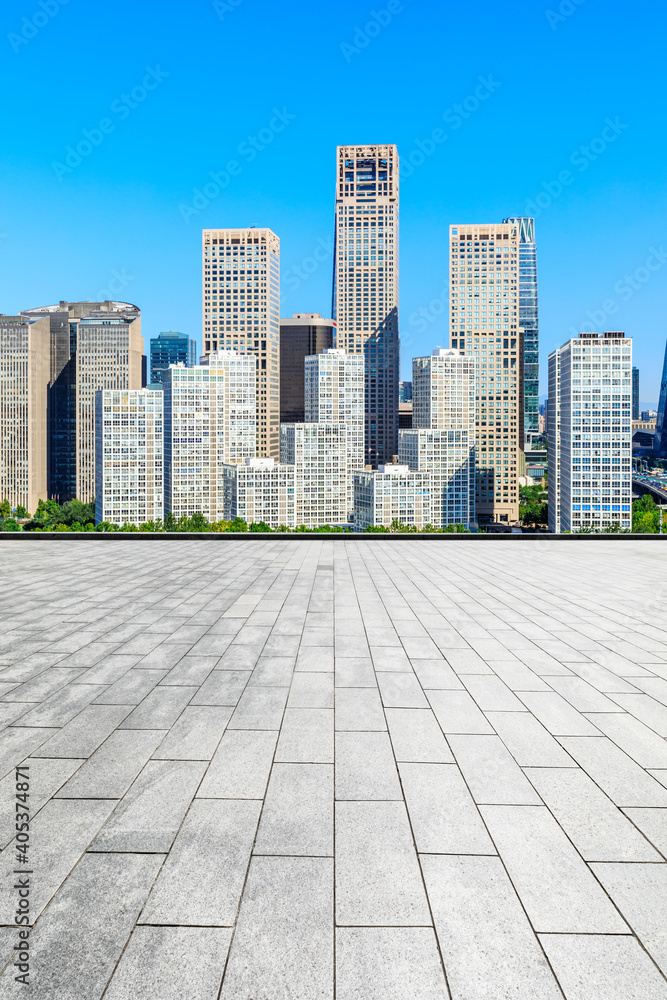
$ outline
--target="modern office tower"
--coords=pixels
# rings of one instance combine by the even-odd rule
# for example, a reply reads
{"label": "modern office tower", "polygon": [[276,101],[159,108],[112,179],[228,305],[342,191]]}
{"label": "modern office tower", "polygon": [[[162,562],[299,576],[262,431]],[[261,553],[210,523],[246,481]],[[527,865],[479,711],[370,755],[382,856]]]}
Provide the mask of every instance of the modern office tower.
{"label": "modern office tower", "polygon": [[257,357],[256,381],[257,401],[257,456],[278,458],[280,451],[280,288],[280,240],[269,228],[240,228],[236,229],[203,229],[203,343],[205,356],[218,349],[232,350]]}
{"label": "modern office tower", "polygon": [[[348,438],[348,470],[364,469],[364,355],[348,354],[343,350],[332,348],[305,359],[305,418],[307,422],[342,424],[346,425]],[[348,474],[348,511],[351,516],[353,508],[352,478]]]}
{"label": "modern office tower", "polygon": [[524,437],[522,333],[519,322],[518,256],[520,241],[519,225],[507,224],[454,225],[450,227],[451,347],[475,359],[476,373],[477,432],[476,437],[476,515],[480,524],[516,522],[519,516],[519,478]]}
{"label": "modern office tower", "polygon": [[605,531],[613,527],[631,528],[632,366],[632,341],[621,332],[600,333],[584,333],[567,341],[549,356],[549,527],[552,532],[575,532],[588,528]]}
{"label": "modern office tower", "polygon": [[353,473],[354,501],[354,521],[355,531],[364,531],[367,527],[375,525],[389,527],[394,520],[421,530],[430,523],[434,527],[432,508],[432,486],[430,473],[410,470],[407,465],[396,464],[392,465],[381,465],[377,471],[361,471]]}
{"label": "modern office tower", "polygon": [[23,506],[33,515],[39,499],[47,499],[47,397],[50,374],[50,324],[48,318],[30,318],[23,316],[0,315],[0,500],[8,499],[12,508]]}
{"label": "modern office tower", "polygon": [[96,451],[95,520],[121,525],[126,523],[137,525],[162,519],[164,511],[163,452],[163,393],[160,389],[110,390],[99,390],[95,395],[95,447]]}
{"label": "modern office tower", "polygon": [[95,487],[95,392],[104,389],[142,389],[143,339],[141,335],[141,313],[137,306],[120,301],[88,302],[62,302],[58,304],[24,311],[21,316],[49,318],[51,331],[50,380],[48,399],[48,495],[62,503],[75,497],[85,502],[93,500]]}
{"label": "modern office tower", "polygon": [[330,319],[323,319],[319,313],[296,313],[290,318],[280,319],[280,423],[297,423],[306,421],[304,395],[305,357],[321,354],[324,350],[335,347],[335,322]]}
{"label": "modern office tower", "polygon": [[639,407],[640,403],[639,396],[639,370],[637,367],[633,367],[632,372],[632,420],[639,420]]}
{"label": "modern office tower", "polygon": [[250,525],[254,522],[264,522],[271,528],[285,527],[292,528],[297,527],[295,504],[295,485],[296,469],[295,465],[279,464],[272,458],[250,458],[237,465],[227,465],[223,467],[224,489],[224,515],[227,520],[242,518]]}
{"label": "modern office tower", "polygon": [[538,307],[537,256],[535,238],[535,219],[530,217],[504,218],[504,223],[518,226],[519,234],[519,325],[523,331],[523,344],[524,440],[523,447],[524,451],[531,450],[535,445],[535,439],[539,437],[539,330]]}
{"label": "modern office tower", "polygon": [[436,348],[430,356],[413,358],[413,428],[399,431],[399,461],[415,471],[430,472],[432,479],[432,525],[438,528],[457,523],[470,524],[475,518],[475,358],[459,354],[457,350]]}
{"label": "modern office tower", "polygon": [[412,382],[400,381],[399,384],[399,403],[404,403],[411,402],[413,397],[413,386]]}
{"label": "modern office tower", "polygon": [[337,147],[337,167],[332,315],[337,324],[336,345],[350,353],[364,354],[365,360],[366,396],[365,433],[366,464],[374,466],[390,461],[396,452],[398,421],[398,388],[400,353],[398,322],[399,163],[396,145],[362,145]]}
{"label": "modern office tower", "polygon": [[312,527],[344,524],[348,522],[348,433],[346,424],[304,423],[302,424],[281,424],[281,463],[295,465],[295,514],[297,526],[302,524]]}
{"label": "modern office tower", "polygon": [[216,349],[205,359],[208,363],[189,368],[179,365],[171,367],[164,372],[165,513],[190,516],[199,511],[212,522],[224,518],[224,484],[223,465],[241,463],[247,458],[254,458],[256,446],[256,374],[257,360],[254,355]]}
{"label": "modern office tower", "polygon": [[189,338],[186,334],[173,331],[160,332],[157,338],[150,339],[150,383],[154,385],[162,382],[162,372],[172,364],[183,364],[187,367],[192,367],[197,363],[196,352],[196,340]]}

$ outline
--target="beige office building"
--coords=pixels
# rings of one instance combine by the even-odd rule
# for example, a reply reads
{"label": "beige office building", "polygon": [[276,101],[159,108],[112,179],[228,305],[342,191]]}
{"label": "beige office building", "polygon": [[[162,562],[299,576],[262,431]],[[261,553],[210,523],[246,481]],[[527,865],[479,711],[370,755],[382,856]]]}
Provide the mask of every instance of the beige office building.
{"label": "beige office building", "polygon": [[336,346],[351,354],[363,354],[365,359],[365,461],[372,466],[391,461],[397,450],[398,414],[398,390],[400,355],[398,315],[399,163],[396,145],[337,146],[337,169],[335,219],[335,252],[333,282],[333,318],[337,323]]}
{"label": "beige office building", "polygon": [[253,354],[257,359],[257,457],[280,457],[280,240],[269,228],[234,229],[204,229],[202,235],[203,346],[205,356],[216,350],[233,350],[243,354]]}
{"label": "beige office building", "polygon": [[140,310],[136,305],[118,301],[92,302],[88,301],[72,302],[62,301],[58,304],[24,311],[21,316],[48,318],[50,326],[49,370],[48,495],[62,502],[75,497],[89,503],[95,496],[95,393],[100,390],[141,389],[143,345]]}
{"label": "beige office building", "polygon": [[480,524],[517,522],[519,516],[519,483],[524,435],[523,368],[522,332],[519,326],[519,283],[518,258],[520,235],[517,223],[450,226],[450,333],[451,347],[475,359],[476,439],[476,484],[475,495],[477,519]]}
{"label": "beige office building", "polygon": [[8,499],[12,507],[23,506],[34,515],[39,499],[47,499],[47,396],[50,368],[50,326],[48,318],[34,318],[0,315],[0,500]]}

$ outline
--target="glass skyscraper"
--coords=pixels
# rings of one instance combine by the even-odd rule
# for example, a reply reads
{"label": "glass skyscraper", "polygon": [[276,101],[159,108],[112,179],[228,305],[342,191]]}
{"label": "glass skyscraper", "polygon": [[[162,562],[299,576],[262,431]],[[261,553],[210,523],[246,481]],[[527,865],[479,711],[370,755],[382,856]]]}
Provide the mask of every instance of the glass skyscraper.
{"label": "glass skyscraper", "polygon": [[632,420],[639,421],[639,370],[637,367],[633,367],[632,372]]}
{"label": "glass skyscraper", "polygon": [[654,454],[656,458],[667,458],[667,426],[666,419],[667,397],[667,346],[666,344],[662,375],[654,441]]}
{"label": "glass skyscraper", "polygon": [[526,217],[506,218],[503,223],[517,224],[519,228],[519,324],[523,329],[524,436],[524,450],[530,450],[539,434],[539,344],[537,262],[535,236],[535,222],[533,218]]}
{"label": "glass skyscraper", "polygon": [[173,331],[162,332],[150,341],[150,384],[162,383],[163,371],[171,365],[181,363],[188,367],[193,367],[196,363],[196,342],[185,334]]}

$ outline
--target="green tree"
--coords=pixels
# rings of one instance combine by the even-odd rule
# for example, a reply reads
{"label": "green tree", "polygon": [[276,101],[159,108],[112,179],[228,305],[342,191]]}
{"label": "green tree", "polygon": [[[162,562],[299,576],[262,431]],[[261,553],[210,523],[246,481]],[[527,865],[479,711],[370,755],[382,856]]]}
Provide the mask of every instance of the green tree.
{"label": "green tree", "polygon": [[249,530],[252,532],[272,532],[273,530],[270,526],[263,521],[251,523]]}
{"label": "green tree", "polygon": [[21,527],[18,522],[14,518],[10,517],[5,517],[0,524],[0,529],[4,532],[11,532],[21,531]]}
{"label": "green tree", "polygon": [[0,518],[5,519],[10,518],[12,513],[11,506],[8,499],[6,497],[0,504]]}
{"label": "green tree", "polygon": [[165,515],[164,522],[164,532],[174,532],[178,530],[177,525],[177,521],[174,514],[170,512]]}
{"label": "green tree", "polygon": [[20,505],[16,507],[15,514],[16,517],[22,520],[30,519],[30,515],[24,506]]}

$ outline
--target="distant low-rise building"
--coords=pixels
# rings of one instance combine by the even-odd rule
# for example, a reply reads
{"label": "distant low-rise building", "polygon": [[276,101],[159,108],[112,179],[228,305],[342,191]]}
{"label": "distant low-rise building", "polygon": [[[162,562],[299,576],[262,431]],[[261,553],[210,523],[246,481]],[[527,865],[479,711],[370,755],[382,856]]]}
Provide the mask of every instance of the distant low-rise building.
{"label": "distant low-rise building", "polygon": [[390,527],[394,521],[422,530],[426,525],[433,525],[431,474],[427,472],[412,471],[407,465],[380,465],[377,471],[366,470],[353,473],[354,501],[354,531],[362,531],[371,526]]}
{"label": "distant low-rise building", "polygon": [[273,458],[246,458],[242,464],[223,466],[224,494],[224,515],[227,520],[242,518],[249,524],[263,522],[273,529],[283,526],[290,528],[296,527],[295,487],[295,465],[277,464]]}
{"label": "distant low-rise building", "polygon": [[313,423],[281,424],[281,463],[295,466],[295,514],[297,526],[303,524],[311,527],[346,524],[348,519],[348,429],[346,424]]}

